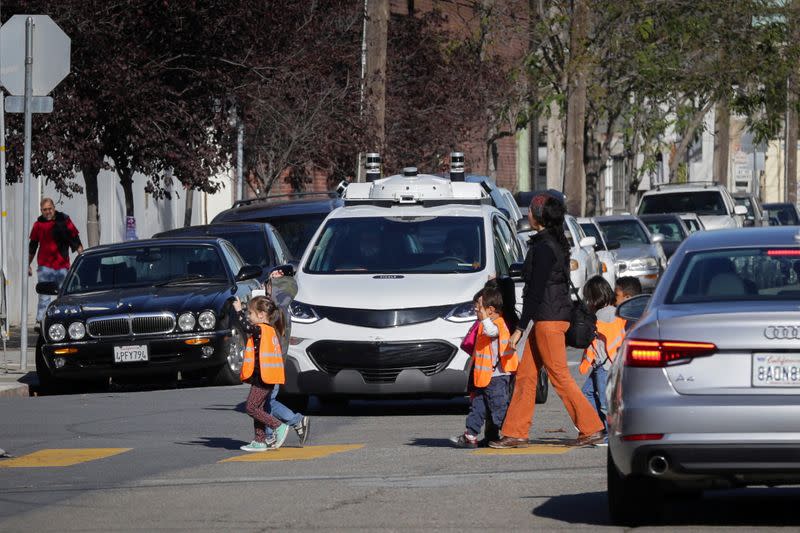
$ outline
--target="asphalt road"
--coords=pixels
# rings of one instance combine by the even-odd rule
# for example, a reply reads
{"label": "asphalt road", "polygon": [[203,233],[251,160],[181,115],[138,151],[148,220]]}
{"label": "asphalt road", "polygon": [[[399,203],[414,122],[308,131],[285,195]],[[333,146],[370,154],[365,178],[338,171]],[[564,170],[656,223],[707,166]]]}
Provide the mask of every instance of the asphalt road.
{"label": "asphalt road", "polygon": [[[137,386],[105,393],[0,399],[0,447],[15,457],[0,460],[0,531],[157,531],[376,530],[488,529],[501,530],[617,529],[608,524],[605,489],[605,448],[572,448],[557,446],[533,446],[519,453],[451,449],[447,438],[464,430],[465,400],[359,401],[333,409],[312,405],[312,435],[307,447],[300,449],[294,434],[280,451],[257,454],[242,453],[238,447],[252,438],[252,423],[242,411],[246,386],[221,388],[189,387],[155,390]],[[791,488],[766,488],[708,493],[699,501],[671,503],[669,530],[704,531],[739,526],[758,531],[770,526],[800,526],[800,516],[795,510],[799,490]],[[574,437],[575,431],[555,395],[538,408],[532,433],[533,438]]]}

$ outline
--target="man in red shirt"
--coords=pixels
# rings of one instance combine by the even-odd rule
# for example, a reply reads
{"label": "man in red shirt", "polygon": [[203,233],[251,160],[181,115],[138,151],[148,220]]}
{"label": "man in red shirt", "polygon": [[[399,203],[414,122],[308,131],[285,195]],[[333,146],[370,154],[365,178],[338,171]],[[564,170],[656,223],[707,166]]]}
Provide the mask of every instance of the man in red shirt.
{"label": "man in red shirt", "polygon": [[[52,281],[60,285],[64,280],[70,266],[69,253],[70,249],[78,253],[83,252],[83,247],[79,237],[79,232],[67,215],[56,211],[53,200],[49,198],[43,198],[40,204],[42,214],[33,225],[30,236],[29,249],[29,260],[28,275],[32,275],[31,264],[38,251],[37,277],[39,282]],[[43,318],[46,309],[53,297],[45,295],[39,295],[36,321],[40,323]]]}

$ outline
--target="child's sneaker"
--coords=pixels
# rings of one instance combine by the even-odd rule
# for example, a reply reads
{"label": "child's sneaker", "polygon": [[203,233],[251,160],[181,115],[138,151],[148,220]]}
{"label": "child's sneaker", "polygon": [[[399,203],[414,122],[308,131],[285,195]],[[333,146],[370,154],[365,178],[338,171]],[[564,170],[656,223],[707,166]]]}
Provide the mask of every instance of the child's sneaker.
{"label": "child's sneaker", "polygon": [[275,440],[274,447],[275,449],[280,448],[284,443],[286,439],[288,433],[289,427],[287,424],[282,424],[272,432]]}
{"label": "child's sneaker", "polygon": [[296,432],[300,441],[301,446],[305,444],[310,434],[310,420],[308,416],[303,416],[300,422],[294,425],[293,428]]}
{"label": "child's sneaker", "polygon": [[240,449],[247,452],[266,452],[269,448],[266,442],[259,442],[254,440],[250,443],[246,445],[241,446]]}
{"label": "child's sneaker", "polygon": [[463,433],[463,434],[449,438],[451,442],[458,447],[465,448],[478,448],[478,440],[476,436],[471,435],[467,433]]}

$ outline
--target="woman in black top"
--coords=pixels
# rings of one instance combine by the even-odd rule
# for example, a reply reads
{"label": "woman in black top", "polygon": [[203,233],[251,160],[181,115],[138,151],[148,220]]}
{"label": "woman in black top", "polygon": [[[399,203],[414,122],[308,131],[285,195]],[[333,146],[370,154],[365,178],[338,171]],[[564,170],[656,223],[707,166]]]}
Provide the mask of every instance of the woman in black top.
{"label": "woman in black top", "polygon": [[517,372],[514,390],[502,430],[503,439],[489,443],[492,448],[512,448],[527,444],[534,411],[539,370],[543,365],[547,370],[550,381],[579,431],[578,444],[589,444],[601,441],[605,438],[604,425],[570,374],[567,363],[565,334],[568,329],[572,305],[569,293],[570,249],[564,233],[565,208],[562,202],[548,194],[539,194],[532,198],[528,217],[532,228],[538,232],[531,240],[523,271],[524,286],[522,315],[510,342],[515,346],[530,323],[534,322]]}

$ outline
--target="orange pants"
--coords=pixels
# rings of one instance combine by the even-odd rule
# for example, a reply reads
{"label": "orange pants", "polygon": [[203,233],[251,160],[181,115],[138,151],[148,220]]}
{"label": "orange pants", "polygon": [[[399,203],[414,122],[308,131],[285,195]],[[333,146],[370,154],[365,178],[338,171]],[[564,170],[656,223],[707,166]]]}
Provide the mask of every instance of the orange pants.
{"label": "orange pants", "polygon": [[539,369],[543,366],[547,370],[550,383],[563,402],[568,413],[581,435],[589,435],[605,429],[595,409],[588,401],[568,370],[565,335],[570,323],[563,321],[541,321],[535,323],[526,343],[522,359],[517,371],[513,394],[502,429],[502,436],[527,439],[534,414]]}

